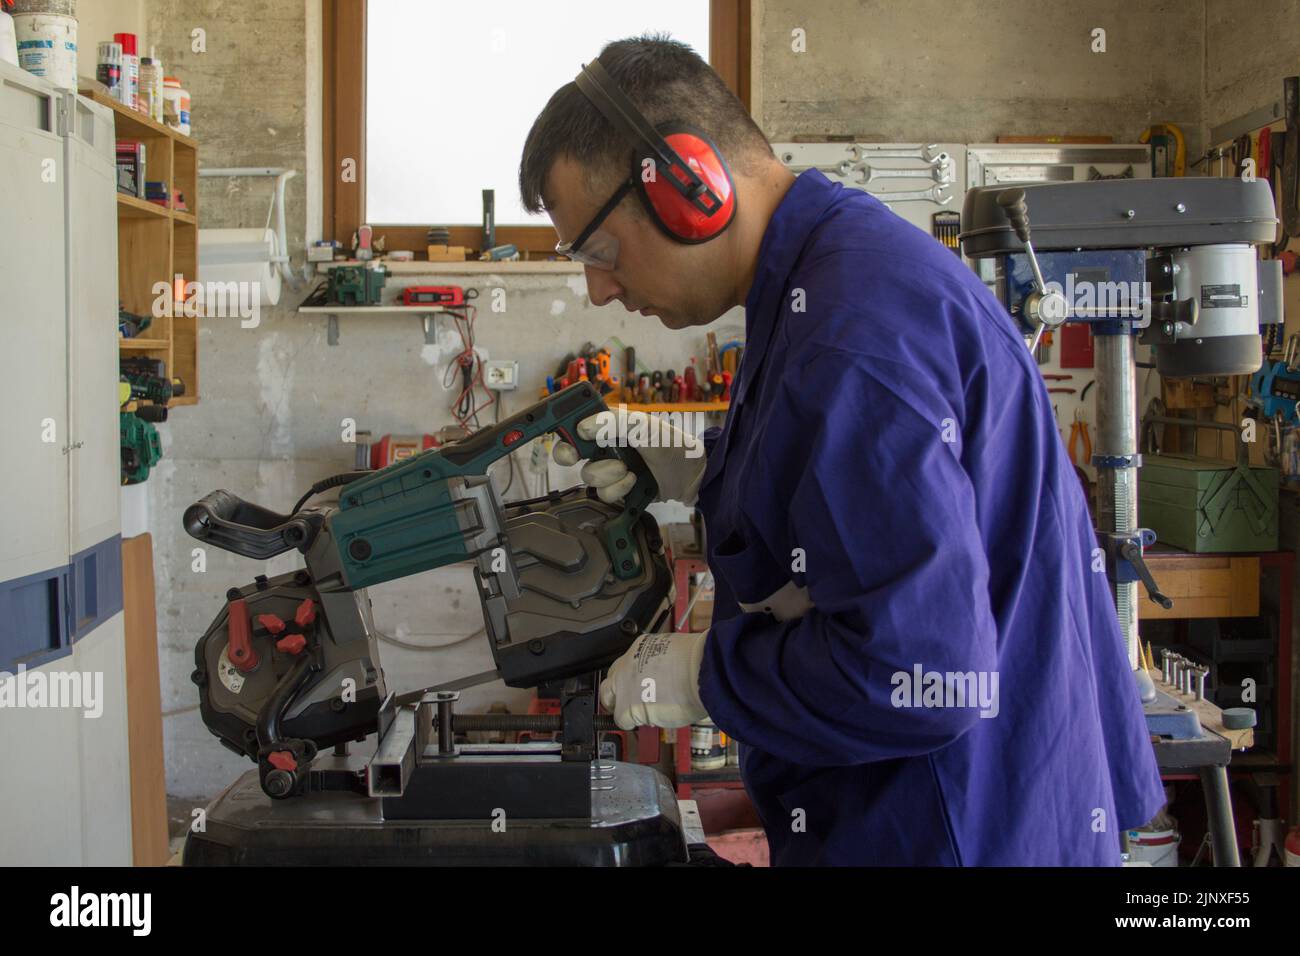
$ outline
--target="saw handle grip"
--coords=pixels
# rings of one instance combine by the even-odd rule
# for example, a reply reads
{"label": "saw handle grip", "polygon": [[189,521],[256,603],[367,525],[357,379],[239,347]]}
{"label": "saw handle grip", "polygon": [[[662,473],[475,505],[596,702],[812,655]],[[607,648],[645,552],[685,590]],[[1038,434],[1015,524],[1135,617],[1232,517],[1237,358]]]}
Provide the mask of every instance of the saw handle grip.
{"label": "saw handle grip", "polygon": [[608,409],[597,389],[590,382],[580,381],[544,399],[535,405],[438,452],[444,459],[464,472],[485,473],[490,464],[543,434],[554,433],[574,447],[582,458],[593,460],[617,458],[636,476],[635,483],[622,500],[623,514],[617,519],[606,524],[603,535],[616,577],[632,578],[642,571],[632,528],[658,493],[657,481],[644,459],[635,448],[617,443],[606,445],[580,437],[577,427],[578,422]]}
{"label": "saw handle grip", "polygon": [[193,537],[221,548],[251,558],[264,559],[298,548],[305,550],[315,536],[318,526],[305,516],[286,516],[255,505],[225,490],[218,490],[210,493],[185,510],[183,520],[186,531]]}
{"label": "saw handle grip", "polygon": [[579,436],[577,422],[609,409],[592,383],[583,381],[567,387],[533,406],[501,422],[480,430],[473,435],[441,450],[440,456],[466,472],[485,473],[488,466],[540,435],[554,433],[574,447],[582,458],[595,460],[613,458],[620,459],[637,478],[637,482],[624,500],[625,505],[639,512],[653,500],[658,491],[653,475],[640,454],[633,448],[615,444],[606,446]]}

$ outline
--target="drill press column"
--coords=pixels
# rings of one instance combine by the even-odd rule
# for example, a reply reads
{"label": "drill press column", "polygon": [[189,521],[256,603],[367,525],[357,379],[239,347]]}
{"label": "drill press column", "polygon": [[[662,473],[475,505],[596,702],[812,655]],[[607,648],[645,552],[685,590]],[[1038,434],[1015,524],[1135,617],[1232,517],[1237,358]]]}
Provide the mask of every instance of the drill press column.
{"label": "drill press column", "polygon": [[[1097,514],[1099,530],[1103,533],[1131,533],[1137,530],[1137,401],[1133,334],[1125,329],[1095,336],[1095,352],[1098,424],[1094,460],[1098,474],[1098,493]],[[1112,579],[1110,584],[1130,665],[1141,674],[1137,618],[1138,581],[1118,582]]]}

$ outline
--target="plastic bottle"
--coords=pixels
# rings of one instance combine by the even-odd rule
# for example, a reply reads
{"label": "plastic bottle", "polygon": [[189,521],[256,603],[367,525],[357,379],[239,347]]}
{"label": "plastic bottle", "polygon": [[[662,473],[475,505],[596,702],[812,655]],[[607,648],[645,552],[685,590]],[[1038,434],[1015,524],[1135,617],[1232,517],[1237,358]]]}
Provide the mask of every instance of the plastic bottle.
{"label": "plastic bottle", "polygon": [[171,128],[187,136],[191,135],[191,105],[190,94],[182,87],[177,77],[164,77],[164,122]]}
{"label": "plastic bottle", "polygon": [[141,110],[159,123],[164,122],[164,71],[161,61],[152,55],[141,59],[140,70],[140,88]]}

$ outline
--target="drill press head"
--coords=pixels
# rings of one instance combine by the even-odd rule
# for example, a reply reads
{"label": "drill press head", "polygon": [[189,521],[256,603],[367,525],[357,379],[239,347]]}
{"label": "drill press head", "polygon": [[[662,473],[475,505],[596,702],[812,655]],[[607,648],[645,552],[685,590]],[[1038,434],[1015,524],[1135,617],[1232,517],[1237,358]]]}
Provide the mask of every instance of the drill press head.
{"label": "drill press head", "polygon": [[1280,271],[1258,260],[1256,247],[1274,242],[1277,222],[1271,189],[1266,181],[1194,177],[1035,184],[1019,187],[1029,224],[1012,222],[1007,186],[986,186],[969,190],[963,206],[963,252],[973,259],[994,258],[997,263],[998,293],[1011,311],[1018,314],[1035,289],[1026,236],[1030,239],[1047,286],[1066,295],[1068,321],[1129,322],[1142,331],[1141,341],[1152,346],[1158,372],[1167,377],[1249,374],[1261,366],[1260,324],[1280,317]]}

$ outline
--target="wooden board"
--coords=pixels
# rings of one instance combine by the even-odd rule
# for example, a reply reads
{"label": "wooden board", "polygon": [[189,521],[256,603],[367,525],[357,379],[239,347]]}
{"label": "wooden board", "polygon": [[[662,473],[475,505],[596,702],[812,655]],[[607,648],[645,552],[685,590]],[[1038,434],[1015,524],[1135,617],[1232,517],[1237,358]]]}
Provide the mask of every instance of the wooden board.
{"label": "wooden board", "polygon": [[132,831],[134,864],[138,866],[157,866],[165,864],[168,858],[168,823],[165,787],[160,679],[156,627],[156,612],[151,535],[147,533],[122,541],[127,689]]}
{"label": "wooden board", "polygon": [[1259,612],[1260,564],[1258,557],[1177,554],[1147,551],[1144,558],[1162,592],[1173,600],[1174,606],[1167,611],[1146,598],[1144,589],[1139,588],[1141,599],[1138,604],[1139,618],[1145,620],[1170,620],[1233,617],[1257,617]]}
{"label": "wooden board", "polygon": [[1208,700],[1196,701],[1194,695],[1183,694],[1172,685],[1163,683],[1161,670],[1157,668],[1147,670],[1157,688],[1195,712],[1203,727],[1229,740],[1234,751],[1246,749],[1254,745],[1253,729],[1235,730],[1224,728],[1222,721],[1222,709]]}

